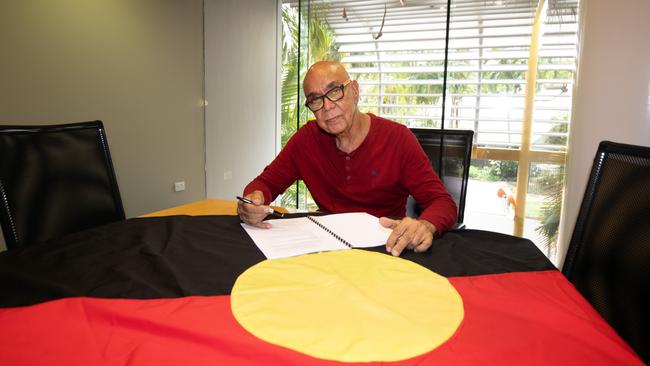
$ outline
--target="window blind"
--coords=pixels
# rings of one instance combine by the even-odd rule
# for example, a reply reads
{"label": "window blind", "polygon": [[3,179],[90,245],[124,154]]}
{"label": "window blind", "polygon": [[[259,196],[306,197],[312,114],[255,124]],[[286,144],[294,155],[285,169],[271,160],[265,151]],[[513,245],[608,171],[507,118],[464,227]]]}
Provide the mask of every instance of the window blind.
{"label": "window blind", "polygon": [[[361,86],[360,109],[404,123],[411,127],[441,127],[447,20],[447,1],[384,0],[302,0],[300,4],[302,14],[323,19],[336,35],[335,44],[350,74]],[[533,19],[538,1],[524,0],[456,0],[451,2],[449,29],[444,127],[475,130],[475,146],[514,149],[519,148],[523,114],[525,81]],[[544,151],[565,151],[577,46],[577,0],[552,0],[548,2],[539,59],[537,88],[533,126],[532,149]],[[298,1],[285,1],[285,6],[298,7]]]}

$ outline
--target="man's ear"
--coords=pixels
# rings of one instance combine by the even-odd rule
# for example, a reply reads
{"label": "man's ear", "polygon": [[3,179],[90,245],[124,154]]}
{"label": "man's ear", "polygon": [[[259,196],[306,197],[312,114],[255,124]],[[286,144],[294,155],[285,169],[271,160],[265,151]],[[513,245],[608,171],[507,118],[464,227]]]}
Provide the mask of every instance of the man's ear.
{"label": "man's ear", "polygon": [[359,85],[357,81],[356,80],[352,80],[355,102],[358,103],[360,98],[359,87]]}

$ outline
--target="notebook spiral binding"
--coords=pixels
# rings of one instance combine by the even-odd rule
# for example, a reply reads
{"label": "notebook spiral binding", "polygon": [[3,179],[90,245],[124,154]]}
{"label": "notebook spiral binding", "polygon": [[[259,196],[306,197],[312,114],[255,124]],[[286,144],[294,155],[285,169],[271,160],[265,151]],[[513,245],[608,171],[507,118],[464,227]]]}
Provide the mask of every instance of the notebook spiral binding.
{"label": "notebook spiral binding", "polygon": [[307,220],[308,219],[314,223],[334,237],[345,245],[350,248],[353,248],[352,244],[351,244],[347,241],[328,228],[318,221],[310,216],[307,216]]}

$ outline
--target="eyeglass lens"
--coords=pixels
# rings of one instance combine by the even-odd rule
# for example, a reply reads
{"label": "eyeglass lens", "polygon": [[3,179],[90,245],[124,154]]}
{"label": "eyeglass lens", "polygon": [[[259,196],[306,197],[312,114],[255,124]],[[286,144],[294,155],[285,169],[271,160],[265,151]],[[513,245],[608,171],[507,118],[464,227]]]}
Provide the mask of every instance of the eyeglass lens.
{"label": "eyeglass lens", "polygon": [[331,102],[335,102],[341,99],[344,95],[343,90],[346,85],[341,85],[331,89],[322,96],[313,99],[307,102],[307,106],[314,112],[320,110],[324,105],[324,99],[325,97],[331,101]]}

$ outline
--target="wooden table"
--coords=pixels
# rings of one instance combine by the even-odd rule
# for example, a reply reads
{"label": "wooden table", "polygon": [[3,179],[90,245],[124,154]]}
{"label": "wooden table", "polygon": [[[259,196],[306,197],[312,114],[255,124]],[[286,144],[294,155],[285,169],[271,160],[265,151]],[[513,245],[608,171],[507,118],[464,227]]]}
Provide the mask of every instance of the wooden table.
{"label": "wooden table", "polygon": [[[156,217],[180,215],[198,216],[217,215],[236,215],[237,201],[235,200],[211,199],[205,199],[182,205],[171,208],[158,211],[143,215],[140,217]],[[289,212],[284,208],[275,206],[271,206],[277,211],[284,213]]]}

